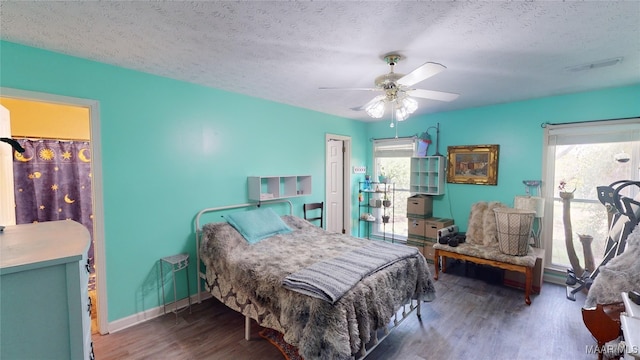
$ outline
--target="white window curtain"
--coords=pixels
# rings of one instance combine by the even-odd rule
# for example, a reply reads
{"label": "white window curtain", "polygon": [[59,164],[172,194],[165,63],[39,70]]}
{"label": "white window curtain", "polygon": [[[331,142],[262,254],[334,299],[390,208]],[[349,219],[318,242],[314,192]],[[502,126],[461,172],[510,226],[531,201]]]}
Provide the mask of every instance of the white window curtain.
{"label": "white window curtain", "polygon": [[625,120],[597,121],[590,123],[563,124],[557,125],[550,124],[545,127],[545,134],[548,140],[549,146],[561,145],[616,142],[635,141],[640,140],[640,118],[636,118]]}
{"label": "white window curtain", "polygon": [[414,155],[416,139],[412,137],[410,138],[386,139],[374,140],[373,153],[374,160],[378,158],[411,157]]}
{"label": "white window curtain", "polygon": [[[565,267],[565,239],[562,234],[563,220],[559,196],[559,182],[566,179],[566,191],[575,191],[570,218],[573,225],[573,234],[589,230],[593,232],[594,238],[593,254],[598,258],[600,250],[596,244],[597,239],[603,237],[599,232],[606,233],[606,221],[599,218],[605,212],[597,199],[596,186],[607,185],[618,180],[640,180],[640,118],[629,119],[561,124],[549,124],[545,125],[543,155],[543,182],[545,202],[545,214],[543,234],[548,267],[559,270]],[[625,152],[629,159],[626,163],[615,162],[615,156]],[[574,234],[577,253],[581,247],[576,235]],[[601,226],[588,223],[600,224],[602,220],[605,224]]]}

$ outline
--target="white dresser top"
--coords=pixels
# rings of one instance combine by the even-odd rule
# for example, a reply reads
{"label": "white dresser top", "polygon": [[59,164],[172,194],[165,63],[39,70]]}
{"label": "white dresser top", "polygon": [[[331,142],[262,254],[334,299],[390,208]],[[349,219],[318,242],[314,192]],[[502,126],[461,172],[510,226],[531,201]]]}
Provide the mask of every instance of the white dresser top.
{"label": "white dresser top", "polygon": [[633,303],[629,297],[627,292],[622,292],[621,294],[625,307],[625,311],[629,316],[633,317],[640,318],[640,305]]}
{"label": "white dresser top", "polygon": [[90,235],[86,227],[77,222],[69,220],[60,220],[40,223],[6,226],[3,232],[0,232],[0,274],[5,274],[59,264],[71,262],[80,261],[84,253],[88,250],[90,243]]}

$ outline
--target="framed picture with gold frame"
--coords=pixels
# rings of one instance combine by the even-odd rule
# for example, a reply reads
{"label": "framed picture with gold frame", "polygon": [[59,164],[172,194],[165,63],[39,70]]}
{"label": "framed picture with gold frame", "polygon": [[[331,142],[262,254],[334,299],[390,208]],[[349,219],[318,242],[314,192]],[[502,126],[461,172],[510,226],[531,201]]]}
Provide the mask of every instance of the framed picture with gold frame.
{"label": "framed picture with gold frame", "polygon": [[487,185],[497,185],[499,145],[468,145],[466,146],[448,146],[448,153],[447,182],[450,183]]}

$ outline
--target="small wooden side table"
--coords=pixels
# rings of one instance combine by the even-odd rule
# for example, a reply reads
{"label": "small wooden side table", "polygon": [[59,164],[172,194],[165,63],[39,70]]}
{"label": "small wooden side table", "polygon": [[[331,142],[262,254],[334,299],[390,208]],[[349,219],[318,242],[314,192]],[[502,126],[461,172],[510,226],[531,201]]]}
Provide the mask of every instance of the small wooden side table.
{"label": "small wooden side table", "polygon": [[187,295],[189,312],[191,313],[191,303],[188,271],[189,261],[189,254],[185,253],[161,258],[160,266],[163,302],[163,311],[166,315],[166,303],[164,285],[164,271],[165,263],[171,267],[173,285],[174,299],[174,312],[177,322],[178,308],[178,304],[176,284],[176,273],[183,269],[185,270],[187,285]]}

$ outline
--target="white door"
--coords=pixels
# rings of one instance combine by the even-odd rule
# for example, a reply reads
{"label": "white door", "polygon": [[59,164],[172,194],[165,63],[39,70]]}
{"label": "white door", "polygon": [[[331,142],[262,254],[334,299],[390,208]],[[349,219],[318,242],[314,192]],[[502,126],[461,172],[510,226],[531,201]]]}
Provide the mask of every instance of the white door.
{"label": "white door", "polygon": [[352,211],[351,206],[351,181],[349,169],[351,168],[351,137],[332,134],[326,134],[326,158],[325,187],[325,217],[326,229],[333,232],[342,233],[351,233],[351,215]]}
{"label": "white door", "polygon": [[[16,220],[15,215],[14,185],[13,174],[13,149],[10,144],[4,142],[0,142],[0,198],[4,201],[0,201],[0,225],[15,225]],[[0,137],[11,138],[10,117],[10,111],[0,104]]]}
{"label": "white door", "polygon": [[326,147],[327,151],[326,158],[327,169],[326,170],[326,194],[325,207],[326,229],[331,232],[345,233],[345,228],[343,220],[344,208],[343,200],[344,196],[344,141],[332,138],[329,138]]}

